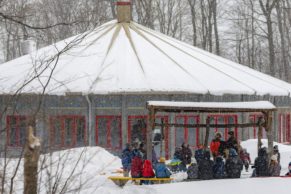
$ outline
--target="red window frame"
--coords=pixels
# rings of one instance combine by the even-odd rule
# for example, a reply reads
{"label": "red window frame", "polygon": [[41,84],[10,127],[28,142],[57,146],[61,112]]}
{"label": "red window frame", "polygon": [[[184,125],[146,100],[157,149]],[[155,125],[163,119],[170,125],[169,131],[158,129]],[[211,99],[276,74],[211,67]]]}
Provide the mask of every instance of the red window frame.
{"label": "red window frame", "polygon": [[[228,124],[229,117],[233,117],[234,119],[234,123],[237,124],[238,122],[238,115],[236,114],[211,114],[207,116],[214,119],[214,123],[217,125],[218,124],[218,120],[219,118],[223,118],[224,122],[224,124]],[[224,139],[227,140],[228,138],[228,132],[229,128],[225,128],[224,135]],[[238,137],[238,129],[236,126],[234,129],[234,133],[236,138]],[[218,130],[218,128],[215,128],[215,132],[219,131]]]}
{"label": "red window frame", "polygon": [[[131,137],[131,128],[132,120],[137,119],[145,119],[147,125],[148,119],[148,115],[129,115],[128,118],[128,133],[127,142],[130,143]],[[165,141],[165,156],[168,160],[169,156],[169,127],[165,127],[164,129]],[[167,115],[156,115],[156,119],[161,118],[165,119],[164,120],[164,123],[168,123],[169,119],[169,116]],[[143,129],[143,132],[146,133],[146,129]]]}
{"label": "red window frame", "polygon": [[[200,116],[198,115],[176,115],[175,118],[175,123],[177,123],[177,119],[179,118],[183,118],[184,122],[184,124],[188,124],[188,122],[189,118],[193,118],[195,119],[197,124],[201,123],[200,122]],[[190,147],[196,148],[198,147],[200,143],[199,135],[200,133],[199,134],[199,129],[197,126],[196,131],[196,145],[191,145],[189,144]],[[189,138],[188,128],[184,126],[184,142],[187,142],[188,144]],[[175,148],[177,145],[176,138],[177,134],[177,130],[178,130],[176,126],[175,129],[175,138],[174,143],[175,141]]]}
{"label": "red window frame", "polygon": [[[31,117],[24,115],[10,115],[6,116],[6,127],[7,131],[6,135],[7,139],[7,145],[11,147],[21,147],[23,146],[20,141],[20,120],[22,119],[26,120],[26,123],[30,118]],[[10,139],[11,126],[11,122],[12,118],[15,118],[16,120],[16,138],[15,136],[16,140],[16,144],[11,144]]]}
{"label": "red window frame", "polygon": [[[98,125],[99,127],[98,119],[103,118],[107,119],[106,120],[106,132],[107,130],[106,137],[106,148],[109,149],[118,150],[122,149],[122,133],[121,120],[121,116],[109,115],[100,115],[96,116],[96,124],[95,133],[96,131],[95,140],[97,147],[99,143],[98,129],[99,129]],[[111,140],[111,132],[112,134],[111,127],[111,122],[114,118],[115,119],[119,120],[119,130],[118,128],[119,136],[119,146],[117,147],[112,147]]]}
{"label": "red window frame", "polygon": [[[77,142],[77,120],[79,119],[83,119],[84,121],[84,145],[86,145],[87,141],[86,121],[86,117],[85,116],[77,115],[63,115],[59,116],[51,116],[50,119],[50,142],[51,146],[58,147],[68,148],[75,147]],[[65,142],[65,120],[67,119],[73,119],[72,132],[72,141],[70,145],[66,145]],[[61,128],[60,130],[61,136],[61,140],[60,144],[56,144],[55,141],[54,136],[55,138],[55,126],[52,124],[57,120],[59,120],[61,124]]]}

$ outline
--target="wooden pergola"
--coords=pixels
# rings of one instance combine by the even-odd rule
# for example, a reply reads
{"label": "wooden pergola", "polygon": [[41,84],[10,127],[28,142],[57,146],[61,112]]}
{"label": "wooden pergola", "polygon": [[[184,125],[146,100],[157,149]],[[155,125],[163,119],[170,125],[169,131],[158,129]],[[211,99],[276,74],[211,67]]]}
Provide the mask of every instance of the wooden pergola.
{"label": "wooden pergola", "polygon": [[[205,128],[206,131],[205,134],[204,146],[207,147],[210,128],[243,128],[256,126],[259,128],[258,133],[258,150],[262,145],[261,141],[263,129],[265,129],[267,133],[268,143],[268,152],[270,157],[273,151],[272,119],[272,113],[277,110],[275,106],[268,101],[237,102],[186,102],[164,101],[148,101],[146,105],[149,112],[147,131],[146,135],[147,141],[147,159],[152,160],[152,133],[156,126],[163,127],[176,127],[199,128]],[[252,112],[261,113],[263,115],[258,122],[254,123],[221,124],[210,124],[210,120],[209,117],[206,118],[204,123],[192,124],[161,123],[155,123],[155,117],[157,113],[166,113],[164,112],[173,113],[189,113],[193,112],[198,113],[254,113]]]}

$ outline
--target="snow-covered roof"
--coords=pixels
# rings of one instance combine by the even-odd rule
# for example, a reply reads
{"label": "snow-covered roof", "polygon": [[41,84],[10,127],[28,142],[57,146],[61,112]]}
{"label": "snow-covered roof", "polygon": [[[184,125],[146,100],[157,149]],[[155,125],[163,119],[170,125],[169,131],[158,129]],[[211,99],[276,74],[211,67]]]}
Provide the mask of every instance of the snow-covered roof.
{"label": "snow-covered roof", "polygon": [[268,110],[272,111],[277,109],[276,108],[271,102],[267,101],[262,101],[240,102],[187,102],[167,101],[148,101],[147,103],[147,107],[153,107],[157,109],[174,110],[213,110],[217,112],[222,111],[220,110],[227,111],[249,111],[264,110]]}
{"label": "snow-covered roof", "polygon": [[[52,94],[63,94],[67,92],[82,92],[83,94],[132,93],[187,93],[220,95],[227,94],[269,95],[278,96],[289,96],[291,89],[291,84],[254,70],[187,44],[175,39],[149,29],[134,22],[126,23],[118,23],[115,19],[93,30],[67,39],[50,46],[40,49],[34,53],[16,59],[0,65],[0,93],[13,93],[18,90],[24,93],[42,93],[45,86],[45,93]],[[60,51],[62,55],[54,55]],[[49,84],[46,82],[51,78]]]}

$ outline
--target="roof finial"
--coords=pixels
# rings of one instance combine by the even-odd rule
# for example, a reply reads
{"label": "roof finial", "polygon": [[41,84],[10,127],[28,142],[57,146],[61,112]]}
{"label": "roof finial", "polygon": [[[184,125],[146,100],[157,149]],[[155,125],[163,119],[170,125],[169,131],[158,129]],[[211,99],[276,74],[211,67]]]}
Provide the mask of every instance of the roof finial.
{"label": "roof finial", "polygon": [[117,0],[117,4],[116,2],[117,8],[117,19],[119,23],[124,22],[125,22],[129,23],[131,20],[131,0]]}

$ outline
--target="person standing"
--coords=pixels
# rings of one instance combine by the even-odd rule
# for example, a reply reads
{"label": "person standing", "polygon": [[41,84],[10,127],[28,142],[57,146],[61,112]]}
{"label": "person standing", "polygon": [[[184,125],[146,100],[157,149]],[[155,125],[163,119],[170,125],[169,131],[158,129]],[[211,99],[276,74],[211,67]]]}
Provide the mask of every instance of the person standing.
{"label": "person standing", "polygon": [[229,137],[227,141],[226,140],[226,145],[227,149],[231,149],[232,148],[236,150],[237,153],[238,151],[238,142],[236,138],[235,139],[234,131],[229,131],[228,133]]}
{"label": "person standing", "polygon": [[182,160],[180,165],[180,169],[184,171],[187,171],[187,167],[186,166],[191,163],[192,152],[191,149],[190,149],[188,144],[184,143],[183,143],[181,147],[182,147],[182,152],[181,150],[182,156]]}
{"label": "person standing", "polygon": [[280,154],[279,150],[278,145],[275,145],[273,148],[273,156],[274,154],[277,158],[277,161],[280,165]]}
{"label": "person standing", "polygon": [[122,151],[121,162],[122,160],[123,172],[124,177],[128,177],[129,176],[129,172],[131,168],[132,159],[133,157],[132,150],[132,146],[128,143],[127,142],[125,149]]}
{"label": "person standing", "polygon": [[242,149],[240,152],[240,158],[242,161],[245,168],[246,172],[248,172],[249,166],[249,164],[251,164],[250,154],[248,153],[246,149]]}
{"label": "person standing", "polygon": [[268,165],[268,159],[267,150],[264,146],[263,148],[260,148],[258,152],[258,156],[255,160],[254,165],[252,168],[256,168],[255,169],[253,173],[252,177],[264,177],[269,176]]}
{"label": "person standing", "polygon": [[224,147],[223,149],[224,145],[223,147],[224,143],[225,142],[221,140],[222,136],[220,132],[217,132],[215,135],[214,139],[212,140],[210,144],[210,148],[213,158],[215,158],[220,155],[223,155]]}

